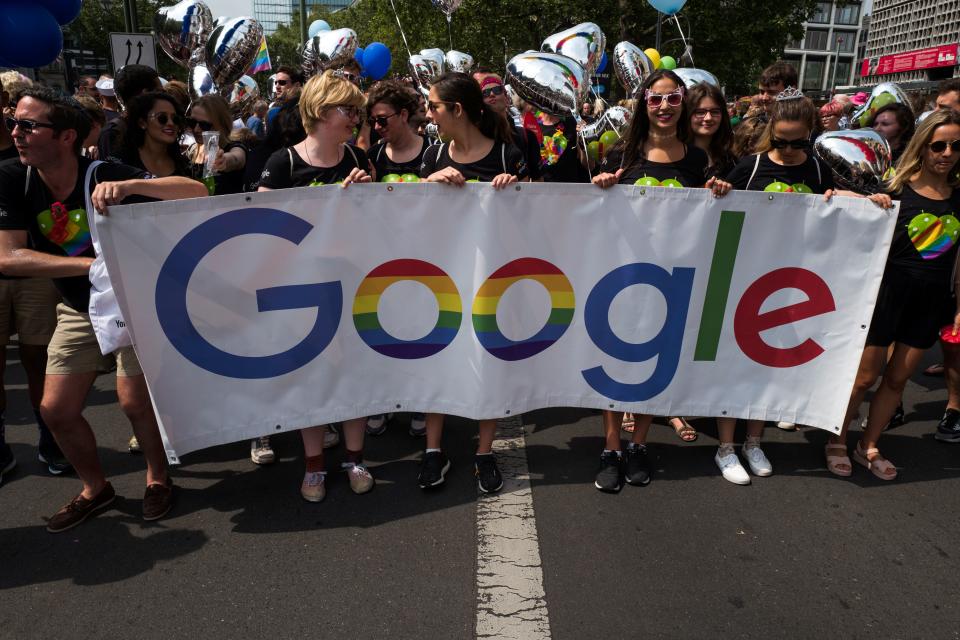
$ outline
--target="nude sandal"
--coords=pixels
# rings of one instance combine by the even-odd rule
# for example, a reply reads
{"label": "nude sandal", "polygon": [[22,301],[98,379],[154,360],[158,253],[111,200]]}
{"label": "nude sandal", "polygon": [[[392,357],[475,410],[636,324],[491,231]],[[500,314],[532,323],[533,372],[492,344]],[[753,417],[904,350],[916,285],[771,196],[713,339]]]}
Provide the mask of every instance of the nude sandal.
{"label": "nude sandal", "polygon": [[635,430],[635,423],[634,414],[627,412],[625,412],[622,420],[621,427],[622,430],[628,433],[633,433]]}
{"label": "nude sandal", "polygon": [[[852,474],[852,465],[846,445],[838,443],[828,443],[825,447],[826,462],[828,471],[832,474],[841,477],[850,477]],[[831,451],[837,451],[842,452],[842,455],[831,455]],[[840,468],[844,464],[846,469]]]}
{"label": "nude sandal", "polygon": [[869,460],[869,456],[875,454],[879,454],[878,448],[870,448],[865,451],[862,450],[859,441],[855,448],[853,455],[854,460],[868,469],[874,475],[879,479],[887,481],[894,480],[897,476],[897,469],[891,462],[881,457],[873,460]]}

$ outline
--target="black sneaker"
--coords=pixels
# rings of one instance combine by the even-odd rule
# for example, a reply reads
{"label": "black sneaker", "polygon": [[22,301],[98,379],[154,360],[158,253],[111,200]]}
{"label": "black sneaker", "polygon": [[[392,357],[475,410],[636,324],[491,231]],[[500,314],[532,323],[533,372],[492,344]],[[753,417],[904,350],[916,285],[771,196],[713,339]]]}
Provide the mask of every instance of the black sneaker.
{"label": "black sneaker", "polygon": [[901,426],[905,423],[905,413],[902,401],[897,407],[890,420],[884,428],[886,430],[892,429]]}
{"label": "black sneaker", "polygon": [[11,448],[8,444],[4,443],[0,448],[0,484],[2,484],[4,475],[12,471],[16,467],[17,463]]}
{"label": "black sneaker", "polygon": [[492,453],[487,455],[477,455],[475,458],[475,471],[479,490],[484,493],[496,493],[503,487],[503,479],[497,465],[495,456]]}
{"label": "black sneaker", "polygon": [[72,470],[72,466],[64,456],[58,446],[54,443],[41,443],[38,447],[38,460],[47,466],[48,472],[52,475],[59,475]]}
{"label": "black sneaker", "polygon": [[631,485],[636,486],[643,486],[648,484],[651,479],[651,469],[646,446],[641,445],[635,448],[628,448],[625,453],[624,458],[624,469],[626,482]]}
{"label": "black sneaker", "polygon": [[383,434],[387,430],[388,414],[378,414],[380,415],[370,416],[367,418],[365,430],[367,436],[378,436]]}
{"label": "black sneaker", "polygon": [[937,427],[937,431],[935,435],[935,439],[945,442],[960,442],[960,411],[953,409],[947,409]]}
{"label": "black sneaker", "polygon": [[600,469],[596,476],[595,483],[595,487],[600,490],[606,492],[619,492],[623,485],[622,461],[619,452],[613,451],[601,453],[601,460]]}
{"label": "black sneaker", "polygon": [[436,487],[444,483],[446,473],[450,470],[451,463],[442,451],[438,452],[434,451],[425,453],[418,478],[419,488],[425,489]]}

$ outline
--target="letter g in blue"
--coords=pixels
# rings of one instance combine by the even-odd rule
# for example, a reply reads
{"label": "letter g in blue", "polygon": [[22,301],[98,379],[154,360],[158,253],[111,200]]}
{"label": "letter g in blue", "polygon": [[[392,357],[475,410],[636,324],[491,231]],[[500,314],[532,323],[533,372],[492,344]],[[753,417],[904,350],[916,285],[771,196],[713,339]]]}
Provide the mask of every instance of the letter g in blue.
{"label": "letter g in blue", "polygon": [[181,239],[168,256],[158,276],[155,298],[159,322],[168,339],[180,354],[199,367],[225,377],[248,379],[264,379],[284,375],[305,365],[322,353],[336,335],[342,311],[343,297],[340,281],[275,287],[257,291],[258,312],[317,307],[317,319],[309,333],[301,342],[284,352],[266,356],[242,356],[226,352],[209,343],[194,327],[187,309],[187,288],[192,275],[202,259],[222,243],[242,235],[257,234],[276,236],[298,245],[314,227],[300,217],[276,209],[250,208],[224,213],[201,224]]}

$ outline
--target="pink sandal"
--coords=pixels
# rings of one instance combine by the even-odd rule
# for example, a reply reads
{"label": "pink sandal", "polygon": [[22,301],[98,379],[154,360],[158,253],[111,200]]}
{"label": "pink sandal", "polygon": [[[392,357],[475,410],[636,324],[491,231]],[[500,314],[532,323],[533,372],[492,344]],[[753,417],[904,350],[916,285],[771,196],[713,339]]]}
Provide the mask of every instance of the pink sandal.
{"label": "pink sandal", "polygon": [[854,460],[868,469],[874,475],[878,478],[885,481],[894,480],[897,476],[897,469],[890,461],[880,457],[878,457],[871,461],[869,455],[879,454],[878,448],[870,448],[865,451],[861,449],[859,441],[855,448],[853,455]]}
{"label": "pink sandal", "polygon": [[[852,465],[846,445],[838,443],[828,443],[825,447],[826,462],[828,471],[834,475],[841,477],[850,477],[852,474]],[[831,455],[831,451],[837,451],[842,452],[842,455]],[[846,469],[840,467],[845,465]]]}

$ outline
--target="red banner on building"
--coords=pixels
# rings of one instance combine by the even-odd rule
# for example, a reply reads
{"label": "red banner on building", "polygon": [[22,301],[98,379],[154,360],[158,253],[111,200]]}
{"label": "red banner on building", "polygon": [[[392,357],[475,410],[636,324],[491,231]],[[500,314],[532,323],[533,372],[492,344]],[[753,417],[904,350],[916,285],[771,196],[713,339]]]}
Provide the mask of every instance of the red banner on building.
{"label": "red banner on building", "polygon": [[957,65],[958,44],[950,44],[924,49],[890,55],[880,56],[875,74],[880,75],[938,67],[953,66]]}

